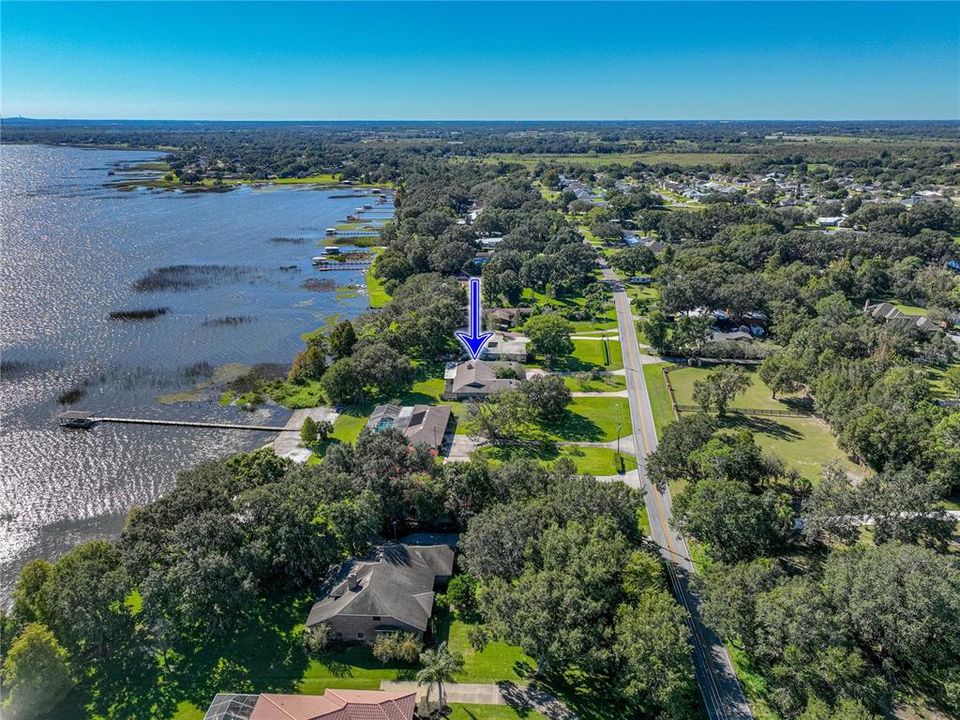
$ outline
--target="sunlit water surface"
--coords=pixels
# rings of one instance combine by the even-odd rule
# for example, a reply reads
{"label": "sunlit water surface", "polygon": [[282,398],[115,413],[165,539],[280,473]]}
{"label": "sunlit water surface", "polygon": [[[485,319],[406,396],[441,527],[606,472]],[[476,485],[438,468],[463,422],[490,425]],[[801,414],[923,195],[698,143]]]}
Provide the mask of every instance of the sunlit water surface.
{"label": "sunlit water surface", "polygon": [[[282,424],[289,414],[281,408],[263,408],[252,414],[210,400],[175,404],[158,403],[158,396],[194,390],[196,365],[286,363],[302,344],[299,335],[335,315],[354,316],[366,308],[366,296],[303,289],[305,278],[333,279],[340,286],[363,283],[361,272],[316,273],[309,262],[325,229],[341,221],[365,200],[343,196],[345,191],[293,187],[243,188],[224,193],[190,194],[140,190],[125,192],[103,186],[115,166],[159,157],[153,153],[5,145],[0,150],[0,227],[2,231],[0,346],[2,350],[0,454],[0,599],[8,597],[20,565],[34,556],[52,558],[88,538],[116,536],[129,509],[159,496],[171,487],[177,471],[204,459],[255,448],[274,438],[268,433],[104,424],[87,431],[65,431],[56,426],[60,395],[75,387],[85,393],[72,406],[104,415]],[[135,291],[133,284],[153,269],[179,265],[224,266],[182,290]],[[122,322],[109,317],[115,310],[166,307],[168,313],[151,320]]]}

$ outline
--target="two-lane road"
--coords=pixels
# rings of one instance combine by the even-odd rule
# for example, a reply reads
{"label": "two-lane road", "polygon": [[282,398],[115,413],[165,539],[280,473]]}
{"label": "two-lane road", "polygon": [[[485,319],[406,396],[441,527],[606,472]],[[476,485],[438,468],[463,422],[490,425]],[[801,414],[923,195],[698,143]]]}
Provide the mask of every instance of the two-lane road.
{"label": "two-lane road", "polygon": [[703,624],[699,610],[699,600],[689,585],[695,571],[685,541],[671,526],[672,500],[669,489],[662,493],[648,480],[645,457],[657,448],[657,437],[648,393],[643,373],[643,367],[630,300],[613,271],[604,266],[604,279],[610,282],[614,297],[623,357],[638,466],[639,485],[645,492],[645,502],[652,538],[658,544],[665,559],[676,595],[687,611],[692,638],[694,670],[709,720],[745,720],[753,717],[725,647],[715,633]]}

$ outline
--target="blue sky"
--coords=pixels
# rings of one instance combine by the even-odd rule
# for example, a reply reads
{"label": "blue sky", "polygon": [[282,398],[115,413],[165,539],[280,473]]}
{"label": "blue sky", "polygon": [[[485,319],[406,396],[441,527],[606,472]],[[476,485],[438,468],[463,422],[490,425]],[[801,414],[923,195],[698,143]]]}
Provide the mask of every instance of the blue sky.
{"label": "blue sky", "polygon": [[144,3],[2,3],[0,111],[5,116],[76,118],[227,119],[951,119],[960,118],[960,3],[725,3],[466,3]]}

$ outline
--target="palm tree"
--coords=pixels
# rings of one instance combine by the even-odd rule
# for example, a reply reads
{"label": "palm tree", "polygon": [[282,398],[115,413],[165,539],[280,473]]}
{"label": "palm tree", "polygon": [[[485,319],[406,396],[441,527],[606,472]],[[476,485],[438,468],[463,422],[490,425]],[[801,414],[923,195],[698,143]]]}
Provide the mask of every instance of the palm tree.
{"label": "palm tree", "polygon": [[419,685],[428,684],[426,699],[427,706],[429,707],[431,690],[435,682],[438,686],[440,706],[444,708],[446,697],[443,682],[453,682],[453,676],[461,671],[464,666],[464,659],[461,653],[449,651],[446,640],[436,648],[424,650],[419,657],[422,667],[418,672],[416,677]]}

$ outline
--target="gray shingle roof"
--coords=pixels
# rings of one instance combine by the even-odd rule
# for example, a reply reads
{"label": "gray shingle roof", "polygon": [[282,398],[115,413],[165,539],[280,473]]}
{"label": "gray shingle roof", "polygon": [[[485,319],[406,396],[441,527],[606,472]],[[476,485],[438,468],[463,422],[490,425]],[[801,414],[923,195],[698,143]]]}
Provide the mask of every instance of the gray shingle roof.
{"label": "gray shingle roof", "polygon": [[424,405],[404,406],[385,404],[376,407],[368,420],[366,427],[372,431],[380,431],[392,427],[402,432],[412,445],[422,443],[437,450],[442,443],[451,415],[451,408],[445,405],[433,406]]}
{"label": "gray shingle roof", "polygon": [[[437,576],[449,576],[453,570],[454,548],[447,544],[421,545],[392,543],[380,547],[374,560],[349,560],[340,566],[329,583],[327,593],[312,607],[306,625],[314,626],[341,615],[391,618],[422,631],[426,630],[431,616],[434,597],[433,587]],[[351,575],[356,579],[351,590]]]}
{"label": "gray shingle roof", "polygon": [[478,360],[471,360],[458,365],[452,381],[450,392],[457,395],[485,395],[504,390],[519,387],[519,381],[515,379],[496,377],[496,370],[497,365]]}

